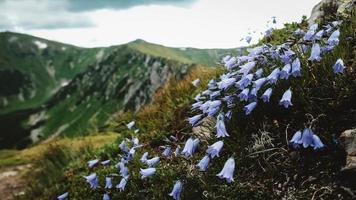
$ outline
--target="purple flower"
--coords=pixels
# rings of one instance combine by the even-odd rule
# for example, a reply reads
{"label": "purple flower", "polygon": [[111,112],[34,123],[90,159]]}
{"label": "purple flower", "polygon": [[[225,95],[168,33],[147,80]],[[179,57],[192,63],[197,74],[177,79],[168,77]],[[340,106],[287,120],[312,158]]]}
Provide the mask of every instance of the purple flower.
{"label": "purple flower", "polygon": [[66,192],[57,197],[58,200],[63,200],[67,199],[67,198],[69,194],[70,193]]}
{"label": "purple flower", "polygon": [[236,65],[237,59],[235,57],[231,57],[226,63],[225,61],[225,67],[229,69],[231,69],[235,67]]}
{"label": "purple flower", "polygon": [[192,110],[194,110],[200,107],[203,103],[202,101],[199,101],[193,104],[192,105],[191,111]]}
{"label": "purple flower", "polygon": [[321,30],[317,32],[314,37],[315,40],[321,40],[321,38],[322,38],[324,34],[324,30]]}
{"label": "purple flower", "polygon": [[318,24],[313,24],[309,29],[305,35],[304,38],[304,40],[309,41],[313,40],[313,38],[317,28],[318,28]]}
{"label": "purple flower", "polygon": [[207,155],[205,155],[196,166],[199,168],[199,171],[206,171],[206,170],[208,167],[210,160],[209,156]]}
{"label": "purple flower", "polygon": [[215,101],[211,101],[209,104],[209,107],[207,111],[208,115],[211,116],[215,116],[218,112],[220,110],[221,102],[220,100],[213,100]]}
{"label": "purple flower", "polygon": [[128,169],[122,161],[120,162],[115,166],[119,168],[119,172],[122,177],[127,177],[129,176],[129,172]]}
{"label": "purple flower", "polygon": [[265,90],[265,91],[261,97],[261,98],[263,101],[264,102],[269,102],[270,97],[272,93],[272,88],[269,88]]}
{"label": "purple flower", "polygon": [[93,173],[87,176],[84,176],[84,177],[86,180],[88,184],[89,182],[90,188],[94,189],[98,187],[98,178],[96,173]]}
{"label": "purple flower", "polygon": [[177,180],[170,194],[168,195],[171,196],[173,197],[173,199],[178,200],[180,199],[180,195],[182,191],[182,183],[179,179],[178,182]]}
{"label": "purple flower", "polygon": [[292,67],[291,71],[291,75],[295,77],[300,76],[301,76],[301,70],[300,72],[301,68],[301,64],[299,58],[296,58],[292,63],[291,67]]}
{"label": "purple flower", "polygon": [[121,191],[125,190],[125,187],[127,183],[128,179],[128,177],[123,177],[120,182],[120,183],[115,186],[115,187]]}
{"label": "purple flower", "polygon": [[149,167],[153,167],[158,164],[158,163],[160,159],[159,157],[153,157],[155,158],[148,159],[146,162],[146,163]]}
{"label": "purple flower", "polygon": [[253,62],[249,62],[239,67],[241,68],[237,71],[240,73],[244,75],[244,76],[246,75],[255,67],[256,63],[257,62],[251,61]]}
{"label": "purple flower", "polygon": [[219,89],[222,90],[226,90],[232,86],[233,86],[236,81],[236,79],[234,78],[227,78],[223,79],[219,82],[217,84]]}
{"label": "purple flower", "polygon": [[200,81],[199,79],[196,79],[191,82],[193,85],[193,86],[197,87],[199,85]]}
{"label": "purple flower", "polygon": [[334,46],[339,44],[339,40],[340,32],[341,31],[337,30],[332,33],[327,41],[328,45]]}
{"label": "purple flower", "polygon": [[313,133],[313,131],[309,128],[305,128],[303,131],[302,137],[301,140],[302,143],[304,148],[310,147],[309,146],[314,148],[314,150],[320,149],[324,147],[324,145],[321,141],[319,137]]}
{"label": "purple flower", "polygon": [[293,105],[291,101],[292,93],[291,89],[287,89],[289,90],[286,90],[281,99],[279,103],[279,104],[284,106],[285,108],[289,108],[288,107]]}
{"label": "purple flower", "polygon": [[253,74],[249,74],[241,78],[241,80],[236,83],[236,86],[242,90],[243,89],[248,86],[251,82],[253,78]]}
{"label": "purple flower", "polygon": [[254,80],[254,84],[253,84],[256,89],[259,90],[263,85],[266,81],[266,78],[261,78],[257,79],[255,82]]}
{"label": "purple flower", "polygon": [[288,79],[289,77],[290,72],[291,70],[291,66],[290,64],[286,64],[282,69],[279,74],[279,75],[281,79]]}
{"label": "purple flower", "polygon": [[342,59],[338,59],[334,65],[333,67],[334,73],[343,73],[343,72],[345,68],[344,63]]}
{"label": "purple flower", "polygon": [[277,68],[273,70],[269,76],[267,76],[267,80],[268,80],[270,84],[275,84],[277,81],[278,80],[280,71],[279,68]]}
{"label": "purple flower", "polygon": [[252,88],[252,89],[249,94],[248,96],[248,100],[251,101],[256,101],[257,99],[257,94],[258,90],[256,88]]}
{"label": "purple flower", "polygon": [[112,178],[110,177],[106,177],[105,180],[106,184],[105,182],[105,188],[107,189],[111,189],[112,187]]}
{"label": "purple flower", "polygon": [[214,158],[215,156],[219,157],[219,154],[224,144],[223,141],[218,141],[214,143],[214,144],[210,146],[209,145],[207,150],[206,153],[207,153],[212,157],[210,158]]}
{"label": "purple flower", "polygon": [[162,155],[166,157],[170,157],[172,154],[172,150],[171,146],[166,146],[162,154]]}
{"label": "purple flower", "polygon": [[321,149],[325,147],[321,140],[320,139],[317,135],[313,134],[313,144],[314,150]]}
{"label": "purple flower", "polygon": [[104,194],[103,196],[103,200],[110,200],[110,196],[108,194]]}
{"label": "purple flower", "polygon": [[148,152],[145,152],[140,159],[140,160],[142,163],[146,163],[146,162],[148,158]]}
{"label": "purple flower", "polygon": [[88,167],[91,168],[93,168],[99,161],[99,159],[93,159],[95,160],[91,160],[86,163],[88,163]]}
{"label": "purple flower", "polygon": [[192,155],[194,152],[194,140],[191,138],[189,138],[186,142],[182,152],[180,153],[186,156],[187,157],[193,156]]}
{"label": "purple flower", "polygon": [[235,162],[233,158],[229,158],[225,163],[225,164],[223,168],[220,173],[217,174],[217,176],[221,179],[226,179],[227,182],[230,183],[234,181],[233,176],[235,168]]}
{"label": "purple flower", "polygon": [[199,123],[202,118],[202,114],[200,114],[195,116],[194,116],[188,119],[189,123],[193,126],[195,126],[195,125],[199,124]]}
{"label": "purple flower", "polygon": [[246,88],[242,90],[242,91],[238,96],[240,99],[240,101],[247,101],[248,100],[249,92],[249,88]]}
{"label": "purple flower", "polygon": [[297,131],[293,136],[291,140],[288,142],[293,145],[293,147],[297,149],[298,148],[300,147],[298,146],[302,144],[302,133],[301,131]]}
{"label": "purple flower", "polygon": [[257,105],[257,102],[253,102],[245,106],[244,107],[245,114],[248,115],[254,110]]}
{"label": "purple flower", "polygon": [[217,130],[217,135],[216,133],[217,138],[224,137],[226,137],[230,135],[227,133],[224,121],[224,114],[222,113],[220,113],[217,118],[216,126],[215,126]]}
{"label": "purple flower", "polygon": [[155,168],[149,168],[145,169],[140,169],[141,179],[144,179],[151,176],[155,174],[156,170]]}
{"label": "purple flower", "polygon": [[320,46],[318,43],[314,43],[316,44],[313,44],[311,52],[311,54],[308,60],[313,61],[320,61],[321,59],[320,55],[321,51]]}
{"label": "purple flower", "polygon": [[101,164],[104,165],[104,166],[109,164],[110,162],[110,160],[104,160],[106,161],[102,161]]}
{"label": "purple flower", "polygon": [[134,123],[136,122],[132,121],[126,125],[128,129],[132,129],[132,127],[136,124]]}

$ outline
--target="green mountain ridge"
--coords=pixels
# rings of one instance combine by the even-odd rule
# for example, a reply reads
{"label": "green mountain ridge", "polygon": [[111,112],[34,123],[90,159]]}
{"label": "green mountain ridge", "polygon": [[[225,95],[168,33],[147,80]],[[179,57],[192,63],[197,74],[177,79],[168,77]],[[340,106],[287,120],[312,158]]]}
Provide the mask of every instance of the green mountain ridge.
{"label": "green mountain ridge", "polygon": [[7,32],[2,32],[0,36],[0,82],[0,119],[2,123],[0,127],[3,132],[0,139],[0,144],[8,144],[2,147],[18,146],[22,147],[34,141],[51,136],[65,135],[69,136],[85,134],[91,129],[96,129],[105,125],[108,119],[116,112],[122,110],[137,110],[143,105],[149,103],[155,91],[171,78],[178,78],[187,73],[188,70],[198,64],[210,66],[215,65],[215,61],[230,52],[239,52],[235,50],[181,48],[172,48],[146,42],[142,40],[137,40],[123,45],[95,48],[83,48],[47,40],[29,35]]}

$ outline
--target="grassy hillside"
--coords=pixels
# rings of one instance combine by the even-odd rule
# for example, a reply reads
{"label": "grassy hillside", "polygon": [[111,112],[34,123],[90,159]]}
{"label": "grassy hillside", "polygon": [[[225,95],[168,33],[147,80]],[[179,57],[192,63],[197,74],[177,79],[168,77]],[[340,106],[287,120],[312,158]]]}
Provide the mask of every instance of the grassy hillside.
{"label": "grassy hillside", "polygon": [[[340,180],[340,170],[344,161],[343,150],[334,140],[343,130],[355,126],[355,116],[352,111],[356,109],[354,102],[356,101],[355,44],[356,15],[354,10],[350,18],[344,18],[340,30],[340,44],[331,52],[324,54],[321,62],[307,62],[310,53],[301,57],[303,77],[286,81],[282,80],[276,87],[269,103],[262,103],[247,117],[242,111],[243,103],[237,103],[232,120],[227,123],[227,128],[231,137],[224,139],[225,145],[219,157],[213,159],[206,172],[199,172],[195,166],[204,155],[207,145],[216,141],[215,136],[205,138],[201,137],[201,142],[198,150],[191,159],[180,156],[169,158],[161,158],[155,175],[145,180],[140,179],[139,169],[147,167],[138,160],[145,150],[151,155],[161,155],[160,145],[183,146],[186,139],[192,136],[199,137],[185,119],[193,115],[190,109],[194,96],[204,90],[207,82],[223,73],[224,69],[197,68],[181,81],[172,81],[158,92],[153,103],[140,110],[137,114],[129,112],[119,114],[116,121],[110,126],[111,130],[120,133],[117,142],[93,153],[89,153],[67,165],[67,171],[63,176],[47,180],[48,185],[35,185],[29,189],[23,199],[51,199],[68,190],[71,199],[101,199],[104,193],[109,193],[112,199],[168,199],[174,183],[178,179],[183,181],[182,199],[313,199],[317,198],[330,199],[350,199],[350,193],[342,188],[348,187],[355,190],[351,179]],[[105,185],[104,176],[112,176],[114,187],[120,180],[115,166],[122,154],[117,145],[126,137],[130,138],[135,133],[124,126],[134,118],[136,122],[136,127],[141,130],[137,135],[144,146],[136,151],[137,156],[128,164],[130,175],[125,191],[104,188],[90,189],[83,177],[94,172],[98,173],[100,186]],[[310,120],[310,116],[314,116],[314,129],[326,146],[323,151],[314,151],[310,149],[296,151],[287,144],[294,132],[302,127]],[[231,183],[218,179],[215,175],[222,169],[224,162],[233,154],[236,164],[235,181]],[[287,110],[276,104],[288,86],[294,88],[293,106]],[[343,58],[346,67],[344,74],[337,75],[333,73],[332,67],[338,58]],[[99,165],[92,169],[88,168],[86,162],[96,158],[102,160],[111,159],[111,164],[107,167]],[[198,88],[193,87],[190,82],[196,78],[200,78],[202,82]],[[294,27],[287,26],[283,31],[293,38]],[[280,40],[278,32],[272,36],[271,40]],[[166,140],[172,135],[178,137],[177,141]],[[213,131],[206,134],[215,134],[214,127],[210,127]],[[301,23],[300,28],[306,29],[305,24]],[[43,170],[41,176],[48,173]],[[333,19],[340,19],[338,15]],[[321,24],[326,22],[321,20]]]}
{"label": "grassy hillside", "polygon": [[2,32],[0,36],[0,75],[0,123],[0,129],[4,130],[0,135],[0,148],[6,148],[17,147],[22,148],[31,143],[50,137],[50,139],[60,135],[75,136],[87,134],[98,129],[105,127],[112,114],[120,110],[131,110],[136,111],[143,105],[150,102],[153,95],[165,82],[172,78],[178,79],[188,71],[193,65],[202,64],[209,66],[213,66],[217,60],[228,52],[236,52],[236,50],[220,50],[186,49],[172,48],[149,43],[139,40],[127,44],[103,48],[81,48],[26,35],[8,32]]}

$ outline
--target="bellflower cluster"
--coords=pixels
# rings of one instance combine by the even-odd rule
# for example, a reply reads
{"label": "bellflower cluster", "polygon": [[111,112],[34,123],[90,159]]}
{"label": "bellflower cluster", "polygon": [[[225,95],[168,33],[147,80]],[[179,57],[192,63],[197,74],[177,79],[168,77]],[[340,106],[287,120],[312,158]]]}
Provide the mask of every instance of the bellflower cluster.
{"label": "bellflower cluster", "polygon": [[298,149],[302,147],[305,148],[311,147],[315,150],[321,149],[325,147],[325,146],[317,135],[309,128],[306,128],[302,131],[298,131],[294,134],[292,138],[289,142],[295,149]]}

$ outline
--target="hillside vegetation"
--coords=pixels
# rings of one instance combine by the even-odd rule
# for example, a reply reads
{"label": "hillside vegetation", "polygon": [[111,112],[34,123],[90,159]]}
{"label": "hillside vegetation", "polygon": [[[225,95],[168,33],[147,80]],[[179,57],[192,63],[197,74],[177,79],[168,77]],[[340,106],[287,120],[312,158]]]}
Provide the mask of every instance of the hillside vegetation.
{"label": "hillside vegetation", "polygon": [[[243,108],[247,103],[237,101],[230,121],[225,121],[230,137],[219,138],[224,141],[224,146],[219,156],[212,159],[207,170],[201,173],[196,166],[205,154],[207,147],[216,141],[215,119],[207,118],[198,126],[193,129],[186,119],[200,113],[190,110],[195,96],[205,90],[210,79],[220,80],[222,74],[228,72],[223,67],[209,68],[202,66],[194,68],[183,80],[172,80],[157,92],[152,103],[135,113],[131,112],[118,113],[107,130],[119,133],[115,143],[106,146],[97,151],[88,152],[79,158],[60,166],[47,162],[37,173],[33,173],[33,177],[49,177],[31,186],[22,199],[53,199],[65,192],[69,192],[69,199],[102,199],[106,193],[113,199],[170,199],[169,194],[177,180],[183,181],[182,199],[352,199],[352,191],[356,190],[352,177],[345,177],[340,170],[345,163],[345,152],[339,144],[338,137],[342,131],[354,127],[356,120],[355,112],[356,104],[355,43],[356,17],[354,8],[347,17],[338,16],[331,8],[326,14],[327,18],[321,18],[318,22],[320,28],[335,20],[341,20],[339,44],[331,51],[323,54],[321,61],[308,61],[311,51],[300,55],[302,76],[279,81],[274,87],[269,103],[260,103],[249,115],[245,115]],[[125,158],[125,152],[118,145],[134,137],[139,137],[142,147],[136,149],[135,156],[128,163],[129,175],[126,187],[121,191],[114,187],[122,181],[119,167],[114,166]],[[316,151],[312,148],[303,148],[297,149],[289,142],[296,131],[310,126],[325,146]],[[307,23],[303,21],[298,24],[287,24],[284,29],[275,31],[260,43],[280,44],[286,40],[296,41],[294,34],[296,28],[308,30]],[[200,138],[200,144],[195,154],[191,157],[173,155],[168,157],[161,156],[164,146],[169,145],[173,150],[178,146],[183,147],[189,137]],[[160,160],[152,177],[142,180],[140,170],[148,166],[139,160],[145,151],[151,156],[160,156]],[[216,176],[223,167],[226,160],[231,157],[235,159],[234,182],[228,183]],[[292,106],[287,109],[278,104],[285,90],[293,89]],[[97,174],[99,187],[92,189],[83,177],[93,173]],[[343,60],[346,67],[342,74],[334,74],[333,66],[339,58]],[[106,166],[99,164],[89,168],[87,162],[94,159],[110,160],[110,164]],[[66,172],[62,175],[51,177],[52,169],[59,167]],[[105,177],[111,177],[113,188],[105,188]],[[125,126],[134,119],[138,132]],[[195,88],[190,82],[198,78],[201,84]],[[267,63],[263,69],[269,72],[271,63]],[[49,159],[54,155],[49,154]]]}

